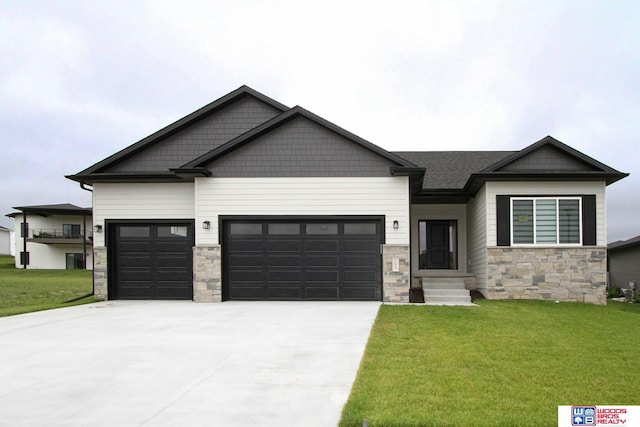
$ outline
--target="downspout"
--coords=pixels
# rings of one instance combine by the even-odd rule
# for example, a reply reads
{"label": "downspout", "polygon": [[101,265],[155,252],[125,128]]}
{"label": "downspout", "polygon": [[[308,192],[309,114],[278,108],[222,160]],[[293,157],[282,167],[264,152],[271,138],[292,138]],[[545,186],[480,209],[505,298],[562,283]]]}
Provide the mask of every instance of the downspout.
{"label": "downspout", "polygon": [[[95,258],[92,253],[92,292],[78,299],[84,298],[89,296],[93,296],[95,293],[95,275],[94,271],[95,267]],[[84,259],[84,267],[86,271],[86,215],[83,215],[84,229],[83,237],[84,243],[83,242],[84,254],[85,254]],[[93,193],[92,189],[86,187],[84,183],[80,182],[80,189]],[[92,196],[92,207],[93,205],[93,194]],[[92,219],[93,217],[93,210],[92,212]],[[93,249],[93,242],[92,244],[92,251]]]}

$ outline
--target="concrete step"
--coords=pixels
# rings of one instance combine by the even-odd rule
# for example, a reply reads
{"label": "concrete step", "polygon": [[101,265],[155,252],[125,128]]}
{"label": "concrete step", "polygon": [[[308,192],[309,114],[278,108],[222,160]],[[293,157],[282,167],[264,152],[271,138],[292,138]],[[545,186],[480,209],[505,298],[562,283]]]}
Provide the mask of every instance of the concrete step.
{"label": "concrete step", "polygon": [[424,297],[433,296],[469,296],[469,291],[465,289],[440,289],[426,288],[428,289],[423,289]]}
{"label": "concrete step", "polygon": [[458,277],[432,277],[428,278],[422,278],[421,281],[426,304],[443,305],[472,305],[469,291],[465,288],[464,278]]}
{"label": "concrete step", "polygon": [[469,294],[465,296],[428,296],[430,297],[425,296],[425,303],[433,303],[449,305],[464,304],[471,304],[471,298]]}

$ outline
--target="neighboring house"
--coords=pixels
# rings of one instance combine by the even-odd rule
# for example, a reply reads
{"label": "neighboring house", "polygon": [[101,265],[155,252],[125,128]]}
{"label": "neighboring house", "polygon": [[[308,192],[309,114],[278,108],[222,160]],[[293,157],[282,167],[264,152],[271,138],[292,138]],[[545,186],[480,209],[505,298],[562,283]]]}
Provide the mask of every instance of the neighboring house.
{"label": "neighboring house", "polygon": [[[606,186],[626,176],[548,136],[520,151],[480,152],[389,152],[298,106],[290,108],[244,86],[69,178],[93,187],[94,223],[104,231],[94,235],[95,294],[103,298],[170,298],[200,301],[249,300],[370,300],[409,303],[410,287],[424,288],[427,301],[441,301],[453,288],[467,295],[472,288],[493,299],[538,299],[606,303]],[[433,149],[444,147],[433,141]]]}
{"label": "neighboring house", "polygon": [[630,289],[632,285],[636,290],[640,284],[640,236],[635,237],[624,241],[616,241],[608,245],[608,266],[610,287],[618,287],[621,289]]}
{"label": "neighboring house", "polygon": [[0,226],[0,255],[11,255],[11,238],[12,230],[2,226]]}
{"label": "neighboring house", "polygon": [[6,215],[14,219],[16,233],[15,244],[15,263],[17,268],[40,269],[92,269],[92,209],[79,207],[71,204],[55,204],[49,205],[14,207],[17,211]]}

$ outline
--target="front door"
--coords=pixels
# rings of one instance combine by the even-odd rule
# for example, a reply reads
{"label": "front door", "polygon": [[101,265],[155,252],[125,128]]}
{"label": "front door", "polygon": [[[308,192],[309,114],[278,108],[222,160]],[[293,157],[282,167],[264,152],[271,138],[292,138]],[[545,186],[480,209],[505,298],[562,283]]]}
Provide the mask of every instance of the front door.
{"label": "front door", "polygon": [[425,220],[420,222],[419,226],[420,234],[420,269],[457,269],[457,222],[454,220]]}

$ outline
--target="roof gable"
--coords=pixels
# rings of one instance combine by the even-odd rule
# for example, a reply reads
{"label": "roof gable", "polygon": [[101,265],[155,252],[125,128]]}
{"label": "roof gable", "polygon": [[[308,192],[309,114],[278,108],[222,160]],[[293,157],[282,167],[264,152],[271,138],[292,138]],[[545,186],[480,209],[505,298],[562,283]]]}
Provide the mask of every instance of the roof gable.
{"label": "roof gable", "polygon": [[78,175],[98,173],[140,173],[165,171],[169,168],[175,168],[197,157],[287,110],[286,106],[246,86],[241,87],[132,145],[82,171]]}
{"label": "roof gable", "polygon": [[[282,176],[324,176],[337,174],[348,176],[355,174],[370,173],[363,171],[373,163],[378,163],[376,167],[384,166],[387,176],[390,166],[415,167],[412,163],[369,142],[300,107],[297,106],[185,165],[178,169],[209,168],[217,177],[218,165],[224,174],[231,173],[242,173],[242,176],[262,176],[267,167],[272,174],[279,167],[287,167],[281,170]],[[253,168],[262,168],[262,171],[243,170]],[[361,160],[370,165],[357,165]],[[307,172],[304,167],[312,167]],[[227,160],[226,166],[222,159]]]}
{"label": "roof gable", "polygon": [[482,172],[561,172],[618,172],[613,169],[574,149],[550,136],[546,137],[483,170]]}

